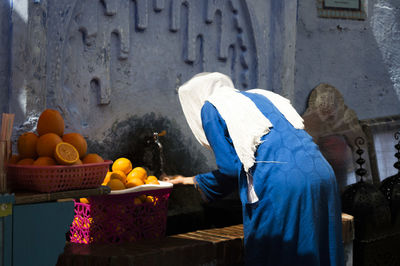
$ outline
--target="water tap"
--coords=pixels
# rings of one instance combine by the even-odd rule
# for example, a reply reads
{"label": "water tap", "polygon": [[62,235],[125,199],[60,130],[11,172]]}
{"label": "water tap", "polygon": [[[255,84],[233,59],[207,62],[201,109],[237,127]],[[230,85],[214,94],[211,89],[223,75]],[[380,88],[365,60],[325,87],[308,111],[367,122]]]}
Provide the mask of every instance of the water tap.
{"label": "water tap", "polygon": [[[155,152],[154,150],[150,153],[153,153],[153,155],[148,157],[153,157],[152,163],[151,161],[152,166],[156,166],[156,162],[155,164],[154,159],[157,161],[157,159],[158,159],[159,163],[158,168],[159,168],[157,173],[160,177],[161,176],[165,175],[164,170],[165,161],[163,152],[163,148],[162,144],[159,139],[159,137],[164,136],[166,135],[166,131],[164,130],[160,132],[153,132],[153,134],[152,138],[147,139],[147,145],[150,145],[155,144],[157,151]],[[159,158],[154,158],[155,153],[156,153],[158,153],[158,157]]]}

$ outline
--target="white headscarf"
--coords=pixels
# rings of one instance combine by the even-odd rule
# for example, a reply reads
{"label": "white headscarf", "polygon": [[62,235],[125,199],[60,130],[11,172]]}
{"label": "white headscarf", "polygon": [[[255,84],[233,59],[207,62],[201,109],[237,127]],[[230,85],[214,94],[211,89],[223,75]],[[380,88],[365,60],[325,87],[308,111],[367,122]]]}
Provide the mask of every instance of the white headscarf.
{"label": "white headscarf", "polygon": [[178,91],[179,97],[183,111],[189,126],[191,129],[194,135],[201,145],[210,148],[202,126],[201,115],[201,109],[208,97],[213,94],[215,90],[219,90],[224,87],[234,90],[234,85],[229,77],[219,73],[209,73],[205,72],[196,75],[191,79],[180,87]]}
{"label": "white headscarf", "polygon": [[[209,144],[206,137],[202,126],[201,117],[201,109],[205,101],[212,103],[225,121],[236,152],[246,172],[254,165],[255,161],[254,155],[258,145],[261,143],[261,137],[268,133],[270,129],[273,125],[261,112],[252,100],[238,92],[240,91],[235,89],[233,83],[229,77],[217,72],[212,73],[201,73],[196,75],[178,89],[179,97],[184,114],[191,129],[197,140],[204,146],[209,148]],[[288,120],[296,128],[303,128],[303,120],[291,105],[289,100],[279,95],[272,92],[259,89],[254,89],[246,92],[261,94],[268,98]]]}

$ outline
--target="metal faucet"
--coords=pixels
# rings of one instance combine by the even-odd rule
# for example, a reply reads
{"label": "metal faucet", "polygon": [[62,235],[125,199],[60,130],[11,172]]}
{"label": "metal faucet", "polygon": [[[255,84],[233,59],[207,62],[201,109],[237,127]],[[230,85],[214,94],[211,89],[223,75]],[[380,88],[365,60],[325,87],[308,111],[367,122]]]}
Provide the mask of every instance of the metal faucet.
{"label": "metal faucet", "polygon": [[154,143],[156,143],[158,147],[159,151],[160,167],[160,176],[161,176],[165,175],[164,168],[164,160],[163,147],[159,139],[160,136],[165,136],[167,131],[163,130],[160,132],[153,132],[153,139]]}

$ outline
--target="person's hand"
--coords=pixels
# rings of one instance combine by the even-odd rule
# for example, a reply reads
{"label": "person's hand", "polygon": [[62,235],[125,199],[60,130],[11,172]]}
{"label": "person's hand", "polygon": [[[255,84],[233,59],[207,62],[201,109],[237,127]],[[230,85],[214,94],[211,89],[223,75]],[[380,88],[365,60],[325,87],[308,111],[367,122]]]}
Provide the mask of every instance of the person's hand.
{"label": "person's hand", "polygon": [[185,177],[181,175],[175,175],[171,176],[164,176],[163,181],[169,182],[175,185],[179,184],[186,185],[193,185],[194,183],[194,177]]}

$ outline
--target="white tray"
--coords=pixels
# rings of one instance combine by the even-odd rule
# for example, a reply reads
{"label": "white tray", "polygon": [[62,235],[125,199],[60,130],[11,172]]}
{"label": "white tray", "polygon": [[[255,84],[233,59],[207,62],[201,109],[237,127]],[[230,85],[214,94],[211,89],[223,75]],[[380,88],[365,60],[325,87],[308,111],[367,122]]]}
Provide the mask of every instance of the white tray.
{"label": "white tray", "polygon": [[135,192],[147,191],[154,190],[169,188],[171,188],[174,186],[171,183],[163,181],[159,181],[160,184],[159,185],[153,184],[146,184],[134,187],[121,190],[113,190],[107,195],[114,195],[125,194]]}

